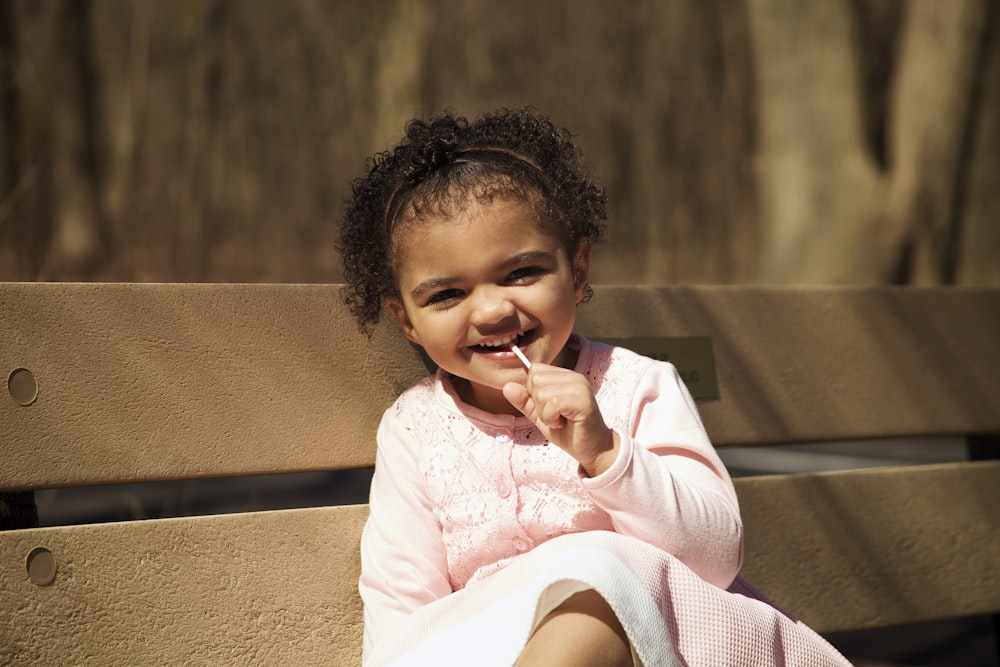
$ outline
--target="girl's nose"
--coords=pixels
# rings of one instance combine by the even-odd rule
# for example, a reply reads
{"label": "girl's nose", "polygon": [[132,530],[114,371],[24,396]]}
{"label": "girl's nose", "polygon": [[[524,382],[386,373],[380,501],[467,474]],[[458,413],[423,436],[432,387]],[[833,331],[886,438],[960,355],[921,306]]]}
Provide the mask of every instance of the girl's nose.
{"label": "girl's nose", "polygon": [[478,291],[474,296],[473,308],[471,313],[470,320],[473,325],[486,325],[498,323],[516,314],[516,309],[513,303],[505,294],[502,288],[490,287]]}

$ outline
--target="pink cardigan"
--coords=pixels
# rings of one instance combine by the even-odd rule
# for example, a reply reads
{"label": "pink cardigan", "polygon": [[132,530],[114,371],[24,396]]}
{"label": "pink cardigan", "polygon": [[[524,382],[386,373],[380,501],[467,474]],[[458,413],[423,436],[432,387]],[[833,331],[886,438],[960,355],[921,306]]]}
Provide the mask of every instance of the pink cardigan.
{"label": "pink cardigan", "polygon": [[673,555],[706,581],[725,589],[737,575],[742,559],[742,526],[732,480],[708,440],[692,399],[672,365],[574,336],[580,352],[576,370],[589,377],[606,422],[621,435],[621,453],[613,466],[597,478],[583,478],[574,459],[546,441],[526,418],[487,413],[460,401],[447,375],[430,376],[402,394],[384,416],[378,432],[378,453],[370,500],[371,513],[362,537],[362,573],[358,587],[365,605],[365,646],[366,652],[413,611],[500,570],[526,552],[558,535],[605,529],[641,539]]}

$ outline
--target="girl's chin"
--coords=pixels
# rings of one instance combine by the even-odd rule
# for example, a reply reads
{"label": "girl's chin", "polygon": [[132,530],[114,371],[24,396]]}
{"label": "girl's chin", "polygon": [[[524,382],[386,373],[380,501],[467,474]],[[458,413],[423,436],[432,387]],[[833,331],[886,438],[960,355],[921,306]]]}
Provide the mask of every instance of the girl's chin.
{"label": "girl's chin", "polygon": [[461,400],[472,406],[488,412],[498,414],[509,414],[518,416],[522,414],[507,401],[502,392],[502,386],[496,387],[491,384],[477,383],[460,378],[454,385]]}
{"label": "girl's chin", "polygon": [[493,391],[502,394],[502,390],[505,385],[509,383],[514,382],[521,384],[525,384],[527,380],[527,375],[523,370],[500,374],[495,374],[488,378],[483,378],[482,381],[474,380],[469,384],[473,383],[479,388],[484,391]]}

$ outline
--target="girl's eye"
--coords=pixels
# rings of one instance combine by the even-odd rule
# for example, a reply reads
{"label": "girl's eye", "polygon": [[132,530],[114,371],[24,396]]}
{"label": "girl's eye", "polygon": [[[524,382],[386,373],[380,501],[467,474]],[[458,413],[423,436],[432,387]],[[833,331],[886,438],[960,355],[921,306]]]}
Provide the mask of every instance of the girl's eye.
{"label": "girl's eye", "polygon": [[461,295],[461,291],[457,289],[447,289],[435,293],[428,299],[427,304],[430,305],[435,305],[444,304],[460,297]]}
{"label": "girl's eye", "polygon": [[507,281],[512,283],[523,282],[537,276],[542,274],[545,270],[541,267],[535,266],[529,266],[525,267],[519,268],[510,273],[507,278]]}

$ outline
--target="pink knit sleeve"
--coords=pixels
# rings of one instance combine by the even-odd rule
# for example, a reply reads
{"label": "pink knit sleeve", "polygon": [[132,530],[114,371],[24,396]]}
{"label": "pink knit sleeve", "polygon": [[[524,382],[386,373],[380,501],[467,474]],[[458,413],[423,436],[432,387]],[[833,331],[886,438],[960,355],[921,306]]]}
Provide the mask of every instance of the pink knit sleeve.
{"label": "pink knit sleeve", "polygon": [[[619,455],[612,467],[595,478],[582,478],[582,483],[594,499],[611,517],[618,532],[642,539],[674,555],[704,579],[722,588],[727,587],[738,573],[742,559],[742,525],[734,487],[729,475],[707,437],[692,398],[672,365],[659,362],[645,374],[632,395],[629,433],[619,433],[621,444]],[[623,396],[612,400],[628,400]]]}
{"label": "pink knit sleeve", "polygon": [[368,656],[375,645],[413,611],[452,592],[440,528],[423,489],[417,444],[396,413],[398,405],[386,412],[378,430],[376,464],[370,495],[370,514],[361,537],[361,571],[359,591],[364,603],[364,655]]}

